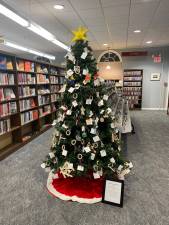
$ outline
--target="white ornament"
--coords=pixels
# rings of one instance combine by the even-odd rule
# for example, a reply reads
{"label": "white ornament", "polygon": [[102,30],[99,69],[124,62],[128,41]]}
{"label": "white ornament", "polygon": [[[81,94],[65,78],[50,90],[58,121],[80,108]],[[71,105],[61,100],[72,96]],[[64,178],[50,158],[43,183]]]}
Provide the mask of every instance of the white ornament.
{"label": "white ornament", "polygon": [[100,122],[104,122],[104,118],[102,116],[100,119]]}
{"label": "white ornament", "polygon": [[109,97],[108,95],[104,95],[103,98],[103,100],[107,101]]}
{"label": "white ornament", "polygon": [[101,99],[98,103],[98,105],[99,107],[104,105],[103,99],[102,101]]}
{"label": "white ornament", "polygon": [[75,108],[78,104],[76,100],[75,99],[72,103],[72,104]]}
{"label": "white ornament", "polygon": [[72,87],[71,86],[68,90],[69,93],[73,93],[74,92],[74,88]]}
{"label": "white ornament", "polygon": [[101,150],[100,153],[101,157],[105,157],[107,155],[105,150]]}
{"label": "white ornament", "polygon": [[86,50],[85,52],[82,53],[81,58],[84,59],[86,58],[88,54]]}
{"label": "white ornament", "polygon": [[46,164],[44,163],[42,163],[41,166],[41,168],[44,168],[42,169],[46,168]]}
{"label": "white ornament", "polygon": [[79,89],[80,88],[80,84],[75,84],[75,89]]}
{"label": "white ornament", "polygon": [[112,157],[110,160],[111,163],[115,163],[115,159]]}
{"label": "white ornament", "polygon": [[86,146],[88,147],[83,147],[83,150],[87,153],[91,151],[90,147]]}
{"label": "white ornament", "polygon": [[95,156],[95,154],[93,153],[91,153],[91,158],[90,156],[91,160],[94,160]]}
{"label": "white ornament", "polygon": [[86,103],[87,105],[91,105],[91,104],[93,100],[94,99],[86,99]]}
{"label": "white ornament", "polygon": [[68,154],[67,150],[63,150],[62,153],[63,156],[67,156],[67,152]]}
{"label": "white ornament", "polygon": [[99,135],[98,137],[97,135],[93,137],[93,141],[96,142],[100,141]]}
{"label": "white ornament", "polygon": [[51,159],[55,157],[54,153],[52,152],[50,152],[49,155]]}
{"label": "white ornament", "polygon": [[93,124],[93,120],[90,118],[91,119],[86,119],[86,124],[88,125],[92,125]]}
{"label": "white ornament", "polygon": [[77,170],[82,171],[84,171],[84,166],[78,165]]}
{"label": "white ornament", "polygon": [[66,115],[71,115],[72,113],[72,111],[71,110],[67,110]]}
{"label": "white ornament", "polygon": [[96,134],[96,129],[95,128],[91,128],[90,133],[92,134]]}

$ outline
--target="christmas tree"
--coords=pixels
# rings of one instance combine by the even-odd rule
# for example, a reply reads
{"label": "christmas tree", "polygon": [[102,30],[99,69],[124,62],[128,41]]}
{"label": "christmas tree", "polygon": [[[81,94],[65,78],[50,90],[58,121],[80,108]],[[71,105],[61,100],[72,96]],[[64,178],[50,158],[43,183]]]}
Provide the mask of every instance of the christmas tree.
{"label": "christmas tree", "polygon": [[74,43],[71,47],[71,52],[68,52],[66,56],[67,63],[66,80],[64,85],[60,91],[62,93],[60,109],[59,107],[57,118],[54,123],[55,129],[52,142],[51,151],[47,156],[45,161],[41,166],[55,175],[58,173],[62,174],[64,178],[67,178],[81,176],[86,176],[94,179],[98,179],[101,177],[109,176],[122,177],[129,172],[132,167],[132,163],[128,161],[124,161],[121,156],[121,152],[120,141],[118,137],[118,130],[115,126],[115,118],[112,113],[111,106],[108,100],[109,97],[105,83],[103,79],[99,77],[98,73],[96,60],[93,55],[91,47],[89,47],[86,35],[87,30],[81,27],[72,33],[74,34],[73,41]]}

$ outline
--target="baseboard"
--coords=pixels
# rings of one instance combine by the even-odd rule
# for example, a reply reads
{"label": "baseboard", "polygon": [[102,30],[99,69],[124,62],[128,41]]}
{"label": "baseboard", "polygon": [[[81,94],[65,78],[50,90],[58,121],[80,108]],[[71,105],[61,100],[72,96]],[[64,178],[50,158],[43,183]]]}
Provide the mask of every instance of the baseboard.
{"label": "baseboard", "polygon": [[161,110],[166,111],[168,109],[164,108],[142,108],[142,110]]}

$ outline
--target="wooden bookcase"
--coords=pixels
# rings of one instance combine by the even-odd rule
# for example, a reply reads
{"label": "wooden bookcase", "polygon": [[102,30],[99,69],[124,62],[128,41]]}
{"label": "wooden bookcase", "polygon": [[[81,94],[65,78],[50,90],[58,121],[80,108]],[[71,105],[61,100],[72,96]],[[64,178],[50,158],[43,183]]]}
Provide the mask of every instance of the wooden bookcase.
{"label": "wooden bookcase", "polygon": [[[52,122],[56,117],[56,113],[58,106],[58,99],[60,95],[59,91],[64,81],[65,69],[51,64],[19,58],[14,55],[9,55],[0,51],[0,160],[2,159],[39,135],[51,127]],[[11,109],[11,105],[13,110],[12,113],[3,114],[4,110],[3,106]],[[6,58],[6,69],[2,61]],[[8,97],[5,97],[6,93],[8,93]],[[14,80],[11,79],[13,75]],[[8,82],[10,78],[10,83]]]}
{"label": "wooden bookcase", "polygon": [[135,69],[131,69],[129,70],[124,70],[123,85],[123,95],[127,97],[126,98],[128,101],[129,105],[129,109],[141,109],[142,105],[142,90],[143,74],[143,70]]}

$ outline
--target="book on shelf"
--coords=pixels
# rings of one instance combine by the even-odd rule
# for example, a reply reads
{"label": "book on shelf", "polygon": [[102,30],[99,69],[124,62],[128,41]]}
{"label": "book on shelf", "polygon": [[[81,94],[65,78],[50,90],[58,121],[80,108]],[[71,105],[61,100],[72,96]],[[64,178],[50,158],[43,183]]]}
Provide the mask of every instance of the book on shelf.
{"label": "book on shelf", "polygon": [[0,56],[0,69],[7,69],[6,62],[7,62],[7,58],[5,56],[1,55]]}
{"label": "book on shelf", "polygon": [[51,93],[55,93],[59,92],[60,88],[58,85],[51,85]]}
{"label": "book on shelf", "polygon": [[17,77],[18,75],[18,83],[21,84],[35,84],[36,82],[35,76],[32,74],[18,73]]}
{"label": "book on shelf", "polygon": [[56,110],[56,107],[54,103],[51,105],[52,111],[53,112],[57,111]]}
{"label": "book on shelf", "polygon": [[65,77],[60,77],[60,82],[58,83],[63,84],[65,80]]}
{"label": "book on shelf", "polygon": [[13,85],[14,83],[14,74],[0,73],[0,85]]}
{"label": "book on shelf", "polygon": [[51,94],[51,102],[55,102],[59,99],[60,95],[58,94]]}
{"label": "book on shelf", "polygon": [[27,112],[21,113],[20,117],[21,115],[21,125],[23,125],[31,121],[33,121],[37,119],[38,119],[38,110],[32,110]]}
{"label": "book on shelf", "polygon": [[36,96],[34,95],[36,95],[35,88],[33,88],[29,86],[23,86],[25,87],[21,86],[19,87],[18,88],[19,97]]}
{"label": "book on shelf", "polygon": [[16,102],[10,102],[6,103],[0,104],[0,117],[2,117],[13,114],[17,112],[17,107]]}
{"label": "book on shelf", "polygon": [[34,72],[34,66],[35,68],[34,62],[29,61],[25,61],[24,64],[24,71],[27,72]]}
{"label": "book on shelf", "polygon": [[141,82],[134,82],[128,81],[124,81],[124,86],[141,86]]}
{"label": "book on shelf", "polygon": [[51,113],[51,109],[50,105],[45,105],[47,106],[44,106],[40,108],[39,107],[39,111],[40,117],[44,116],[50,113]]}
{"label": "book on shelf", "polygon": [[50,104],[50,96],[46,95],[48,96],[44,95],[46,96],[40,95],[38,95],[38,100],[39,106],[42,105],[46,104]]}
{"label": "book on shelf", "polygon": [[39,87],[38,90],[38,94],[41,95],[50,93],[50,90],[48,88],[44,87]]}
{"label": "book on shelf", "polygon": [[48,69],[46,65],[38,64],[37,63],[36,68],[37,73],[48,73]]}
{"label": "book on shelf", "polygon": [[15,94],[14,93],[13,89],[9,88],[0,88],[0,101],[11,100],[16,98]]}
{"label": "book on shelf", "polygon": [[10,119],[7,119],[0,121],[0,135],[1,135],[9,131],[10,131],[11,128]]}
{"label": "book on shelf", "polygon": [[22,111],[34,108],[35,107],[36,107],[35,101],[34,98],[29,98],[31,99],[20,100],[19,103],[20,107],[20,111]]}
{"label": "book on shelf", "polygon": [[39,84],[43,83],[41,84],[49,83],[49,80],[48,75],[41,74],[37,74],[37,83]]}
{"label": "book on shelf", "polygon": [[59,84],[59,77],[55,76],[50,76],[50,80],[51,84]]}
{"label": "book on shelf", "polygon": [[24,71],[24,60],[17,60],[16,65],[17,70],[20,71]]}

